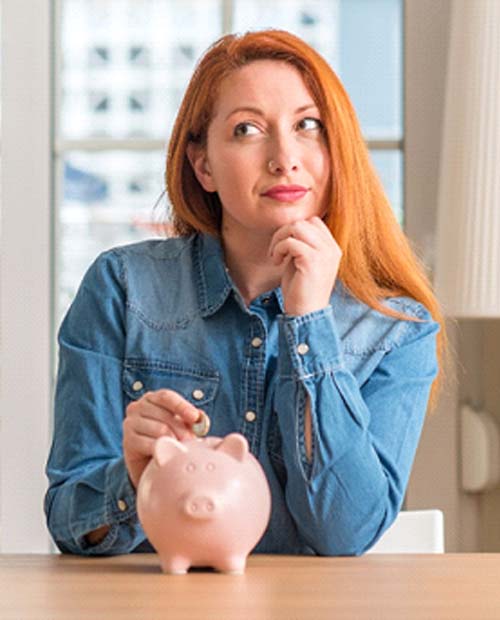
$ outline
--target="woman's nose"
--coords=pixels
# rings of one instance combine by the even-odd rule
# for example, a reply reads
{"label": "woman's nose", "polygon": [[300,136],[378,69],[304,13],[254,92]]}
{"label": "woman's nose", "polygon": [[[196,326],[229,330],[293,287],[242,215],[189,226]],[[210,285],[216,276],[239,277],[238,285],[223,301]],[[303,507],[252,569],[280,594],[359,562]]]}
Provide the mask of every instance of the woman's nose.
{"label": "woman's nose", "polygon": [[271,174],[276,175],[284,175],[290,172],[298,170],[298,165],[290,160],[287,161],[282,158],[278,160],[274,159],[270,159],[267,164],[268,170]]}
{"label": "woman's nose", "polygon": [[294,141],[284,138],[278,138],[269,153],[269,158],[267,162],[267,167],[269,172],[274,175],[284,175],[299,169],[299,158],[296,149],[292,143]]}

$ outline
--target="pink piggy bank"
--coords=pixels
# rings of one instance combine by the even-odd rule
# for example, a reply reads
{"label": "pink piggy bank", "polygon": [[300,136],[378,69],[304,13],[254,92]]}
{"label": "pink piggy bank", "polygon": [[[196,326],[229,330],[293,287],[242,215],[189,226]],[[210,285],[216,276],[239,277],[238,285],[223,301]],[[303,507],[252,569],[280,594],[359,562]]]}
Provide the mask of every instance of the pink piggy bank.
{"label": "pink piggy bank", "polygon": [[192,566],[209,566],[227,573],[243,573],[248,555],[262,537],[270,518],[271,496],[266,477],[259,463],[249,451],[247,440],[241,434],[233,433],[224,438],[214,437],[198,438],[182,442],[170,437],[161,437],[156,442],[153,457],[140,479],[137,494],[137,508],[139,519],[150,542],[159,554],[162,568],[165,573],[184,574]]}

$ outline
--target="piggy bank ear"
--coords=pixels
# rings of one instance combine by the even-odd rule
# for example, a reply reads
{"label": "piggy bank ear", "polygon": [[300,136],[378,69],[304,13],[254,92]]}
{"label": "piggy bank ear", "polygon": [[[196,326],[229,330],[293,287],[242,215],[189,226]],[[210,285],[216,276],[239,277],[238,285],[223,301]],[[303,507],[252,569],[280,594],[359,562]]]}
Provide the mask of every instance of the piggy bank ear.
{"label": "piggy bank ear", "polygon": [[187,449],[184,444],[172,437],[166,436],[158,438],[155,444],[153,458],[159,466],[165,465],[171,459],[179,454],[187,452]]}
{"label": "piggy bank ear", "polygon": [[232,433],[227,435],[215,449],[218,451],[226,453],[239,461],[243,461],[246,457],[249,450],[248,443],[245,437],[238,433]]}

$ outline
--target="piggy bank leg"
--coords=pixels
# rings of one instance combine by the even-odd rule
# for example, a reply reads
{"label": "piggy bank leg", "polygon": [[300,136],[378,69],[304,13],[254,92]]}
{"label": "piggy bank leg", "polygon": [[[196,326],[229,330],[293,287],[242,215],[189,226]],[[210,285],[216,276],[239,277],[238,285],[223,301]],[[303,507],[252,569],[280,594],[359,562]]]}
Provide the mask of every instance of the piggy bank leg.
{"label": "piggy bank leg", "polygon": [[246,562],[246,555],[241,556],[229,556],[222,559],[213,567],[222,572],[232,574],[242,574],[245,572]]}
{"label": "piggy bank leg", "polygon": [[177,555],[175,556],[160,556],[160,560],[162,569],[164,573],[176,575],[186,574],[191,565],[190,559],[184,557],[184,556]]}

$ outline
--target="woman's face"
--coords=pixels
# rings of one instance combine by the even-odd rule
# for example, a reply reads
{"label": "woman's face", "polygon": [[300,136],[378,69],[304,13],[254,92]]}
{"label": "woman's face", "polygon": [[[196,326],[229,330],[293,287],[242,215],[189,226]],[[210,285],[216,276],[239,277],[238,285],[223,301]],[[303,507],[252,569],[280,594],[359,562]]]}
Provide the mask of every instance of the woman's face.
{"label": "woman's face", "polygon": [[[271,60],[257,60],[235,71],[222,82],[213,117],[208,129],[206,151],[198,150],[196,155],[190,156],[197,178],[206,191],[218,193],[222,206],[223,234],[254,233],[270,235],[282,225],[325,213],[324,202],[330,174],[330,161],[318,109],[298,70],[288,63]],[[291,185],[303,188],[294,192]]]}

